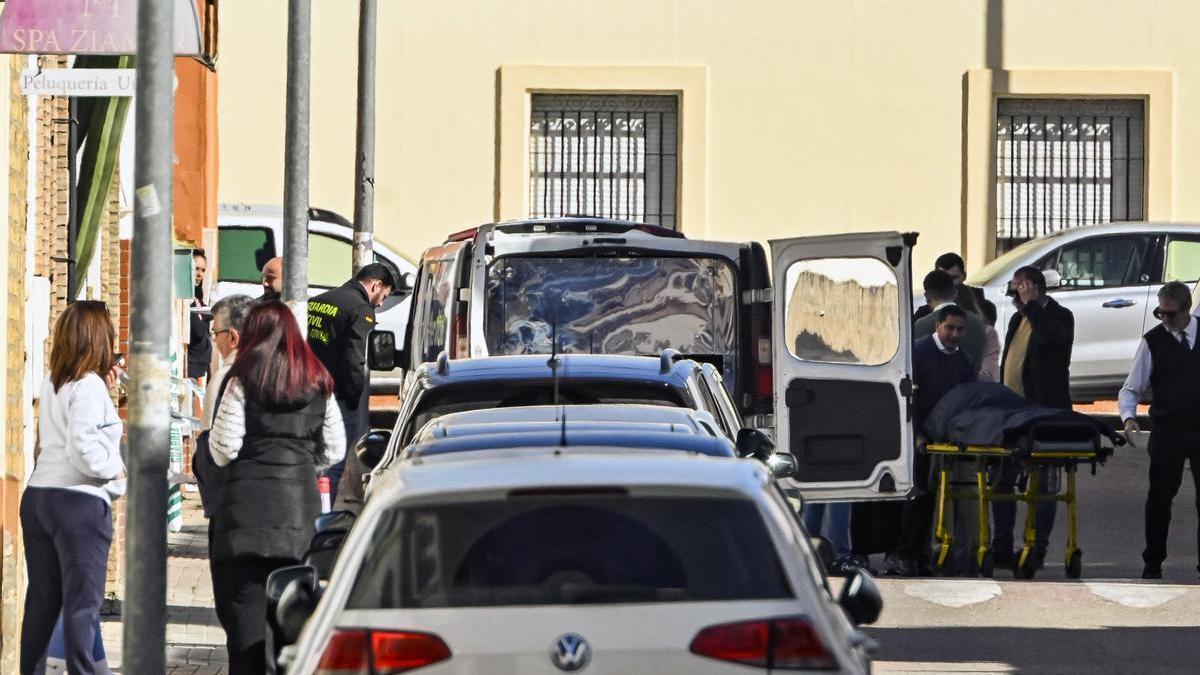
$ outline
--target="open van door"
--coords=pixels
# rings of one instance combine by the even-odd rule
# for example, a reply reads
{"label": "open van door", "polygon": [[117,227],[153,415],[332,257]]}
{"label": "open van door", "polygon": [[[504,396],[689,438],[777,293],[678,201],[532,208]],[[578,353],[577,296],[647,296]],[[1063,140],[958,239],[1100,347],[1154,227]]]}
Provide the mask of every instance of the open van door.
{"label": "open van door", "polygon": [[774,308],[773,324],[774,388],[777,447],[794,455],[799,468],[792,482],[809,502],[900,499],[912,490],[914,445],[911,417],[911,250],[917,235],[888,232],[809,237],[772,241]]}

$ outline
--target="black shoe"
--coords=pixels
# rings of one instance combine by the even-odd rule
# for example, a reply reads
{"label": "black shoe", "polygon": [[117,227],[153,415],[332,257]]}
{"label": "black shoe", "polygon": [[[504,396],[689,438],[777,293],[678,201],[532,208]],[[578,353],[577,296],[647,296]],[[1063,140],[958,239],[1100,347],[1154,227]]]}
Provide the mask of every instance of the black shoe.
{"label": "black shoe", "polygon": [[994,549],[992,552],[994,568],[1006,568],[1011,569],[1015,564],[1016,560],[1016,556],[1011,549]]}
{"label": "black shoe", "polygon": [[899,568],[899,575],[905,577],[914,577],[923,576],[920,567],[916,561],[909,557],[901,557]]}
{"label": "black shoe", "polygon": [[935,572],[929,562],[923,561],[917,562],[918,575],[922,577],[931,577],[935,576]]}
{"label": "black shoe", "polygon": [[1045,564],[1046,550],[1034,549],[1031,553],[1035,570],[1042,570]]}
{"label": "black shoe", "polygon": [[1162,570],[1161,565],[1154,565],[1147,563],[1144,567],[1141,576],[1142,579],[1162,579]]}

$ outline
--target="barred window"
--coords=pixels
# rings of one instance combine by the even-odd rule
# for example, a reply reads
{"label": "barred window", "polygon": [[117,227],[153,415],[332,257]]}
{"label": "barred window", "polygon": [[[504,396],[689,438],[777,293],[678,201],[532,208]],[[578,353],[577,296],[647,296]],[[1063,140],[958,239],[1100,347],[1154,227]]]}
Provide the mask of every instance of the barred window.
{"label": "barred window", "polygon": [[583,95],[537,94],[532,96],[530,146],[530,175],[529,212],[532,217],[555,217],[567,215],[586,215],[642,221],[671,228],[677,227],[678,135],[678,96],[671,95]]}
{"label": "barred window", "polygon": [[1062,229],[1103,222],[1143,219],[1145,190],[1144,103],[1137,99],[1024,99],[1002,98],[997,101],[997,123],[995,141],[996,173],[997,253],[1002,253],[1027,240]]}

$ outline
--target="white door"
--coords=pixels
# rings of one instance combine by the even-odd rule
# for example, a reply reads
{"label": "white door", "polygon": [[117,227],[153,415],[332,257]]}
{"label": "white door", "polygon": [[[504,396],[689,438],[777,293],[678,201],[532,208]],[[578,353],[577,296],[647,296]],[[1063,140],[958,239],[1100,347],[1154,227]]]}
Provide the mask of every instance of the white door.
{"label": "white door", "polygon": [[794,483],[810,501],[874,500],[903,498],[912,488],[913,435],[911,425],[911,283],[910,252],[916,236],[890,232],[810,237],[772,241],[774,298],[774,388],[777,446],[794,454],[800,468]]}

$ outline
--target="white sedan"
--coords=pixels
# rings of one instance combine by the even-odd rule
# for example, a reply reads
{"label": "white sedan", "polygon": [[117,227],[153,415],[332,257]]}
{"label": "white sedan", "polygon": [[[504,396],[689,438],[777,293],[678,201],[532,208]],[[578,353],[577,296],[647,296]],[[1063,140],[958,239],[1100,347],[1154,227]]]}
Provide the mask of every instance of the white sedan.
{"label": "white sedan", "polygon": [[289,578],[273,615],[299,642],[285,649],[283,663],[291,673],[429,672],[434,673],[738,673],[809,669],[848,673],[868,672],[870,641],[855,625],[875,621],[882,605],[873,582],[866,574],[849,579],[838,601],[832,598],[810,542],[765,468],[755,461],[648,451],[556,448],[495,456],[489,451],[440,456],[402,465],[381,480],[344,546],[327,589],[320,591],[313,572],[291,567],[276,575]]}

